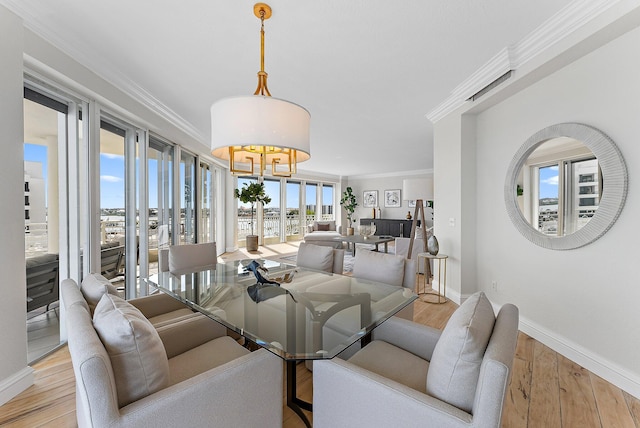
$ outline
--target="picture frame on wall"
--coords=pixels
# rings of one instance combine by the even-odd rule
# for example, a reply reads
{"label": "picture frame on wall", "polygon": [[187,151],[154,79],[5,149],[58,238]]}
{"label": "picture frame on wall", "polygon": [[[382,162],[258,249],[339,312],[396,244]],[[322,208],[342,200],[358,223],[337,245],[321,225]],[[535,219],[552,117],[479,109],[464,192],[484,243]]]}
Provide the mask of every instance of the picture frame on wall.
{"label": "picture frame on wall", "polygon": [[384,195],[384,206],[388,208],[391,207],[401,207],[401,189],[393,189],[391,190],[385,190]]}
{"label": "picture frame on wall", "polygon": [[[415,208],[416,206],[416,201],[414,200],[409,200],[408,203],[408,207],[411,208]],[[428,201],[424,200],[426,201],[423,201],[423,207],[427,207],[428,205]]]}
{"label": "picture frame on wall", "polygon": [[365,190],[363,193],[363,207],[368,208],[373,208],[378,206],[378,191],[376,190]]}

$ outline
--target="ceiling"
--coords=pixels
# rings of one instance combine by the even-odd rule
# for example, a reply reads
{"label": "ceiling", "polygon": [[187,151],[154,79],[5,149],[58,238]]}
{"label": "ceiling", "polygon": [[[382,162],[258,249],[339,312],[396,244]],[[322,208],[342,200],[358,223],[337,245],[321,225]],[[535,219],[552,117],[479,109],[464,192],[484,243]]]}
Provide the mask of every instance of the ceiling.
{"label": "ceiling", "polygon": [[[265,69],[269,75],[270,94],[304,106],[311,112],[311,159],[299,166],[300,170],[347,176],[429,170],[433,168],[433,131],[425,115],[442,103],[457,86],[504,48],[513,45],[569,4],[570,0],[407,0],[399,3],[377,0],[356,0],[294,1],[272,0],[273,17],[266,21]],[[194,138],[185,145],[206,154],[210,132],[210,105],[223,97],[254,93],[259,67],[259,21],[253,14],[253,0],[161,0],[113,1],[61,0],[46,2],[35,0],[0,0],[25,20],[26,25],[105,79],[123,88],[137,87],[140,92],[151,94],[158,106]]]}

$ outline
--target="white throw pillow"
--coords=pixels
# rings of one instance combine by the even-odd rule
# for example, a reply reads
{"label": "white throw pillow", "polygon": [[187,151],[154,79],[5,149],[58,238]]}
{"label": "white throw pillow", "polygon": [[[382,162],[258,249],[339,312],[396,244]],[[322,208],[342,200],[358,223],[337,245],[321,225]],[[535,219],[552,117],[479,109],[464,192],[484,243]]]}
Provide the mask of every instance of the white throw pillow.
{"label": "white throw pillow", "polygon": [[459,408],[467,412],[471,412],[475,395],[481,365],[487,345],[492,333],[495,322],[495,316],[491,304],[483,292],[478,292],[469,297],[452,315],[446,325],[434,349],[427,376],[426,389],[428,394]]}
{"label": "white throw pillow", "polygon": [[353,270],[353,277],[360,278],[398,286],[402,286],[405,272],[405,257],[378,252],[364,250],[360,250],[356,253]]}
{"label": "white throw pillow", "polygon": [[296,260],[296,265],[327,272],[333,272],[334,252],[332,247],[301,243],[298,252]]}
{"label": "white throw pillow", "polygon": [[108,294],[117,295],[117,290],[110,282],[110,281],[100,274],[95,273],[91,273],[83,279],[81,286],[81,291],[91,310],[93,311],[104,294]]}
{"label": "white throw pillow", "polygon": [[169,369],[168,360],[164,346],[156,330],[137,308],[119,297],[105,293],[96,307],[93,319],[94,327],[106,349],[111,361],[115,379],[119,407],[122,407],[168,386],[169,382]]}

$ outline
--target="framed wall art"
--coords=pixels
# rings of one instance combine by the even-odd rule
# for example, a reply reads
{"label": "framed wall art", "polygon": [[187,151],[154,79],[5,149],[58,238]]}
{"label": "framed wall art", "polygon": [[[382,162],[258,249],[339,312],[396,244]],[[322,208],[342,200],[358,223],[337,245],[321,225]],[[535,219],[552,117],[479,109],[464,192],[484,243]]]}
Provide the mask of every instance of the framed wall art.
{"label": "framed wall art", "polygon": [[384,190],[384,207],[401,207],[401,189],[394,189],[390,190]]}
{"label": "framed wall art", "polygon": [[366,189],[363,193],[363,207],[368,208],[373,208],[378,206],[378,191],[376,190],[372,190],[366,191]]}

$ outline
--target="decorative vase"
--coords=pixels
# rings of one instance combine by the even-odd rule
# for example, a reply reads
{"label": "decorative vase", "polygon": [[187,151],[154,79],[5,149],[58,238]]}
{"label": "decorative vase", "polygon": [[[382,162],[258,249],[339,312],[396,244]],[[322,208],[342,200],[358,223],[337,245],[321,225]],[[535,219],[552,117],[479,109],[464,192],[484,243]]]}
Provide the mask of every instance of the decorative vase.
{"label": "decorative vase", "polygon": [[411,220],[412,218],[411,213],[409,210],[406,217],[407,220]]}
{"label": "decorative vase", "polygon": [[352,227],[347,227],[346,232],[348,237],[349,236],[354,235],[354,228]]}
{"label": "decorative vase", "polygon": [[432,235],[428,238],[427,243],[427,251],[432,255],[437,255],[439,251],[439,244],[437,238],[434,236],[436,235]]}

